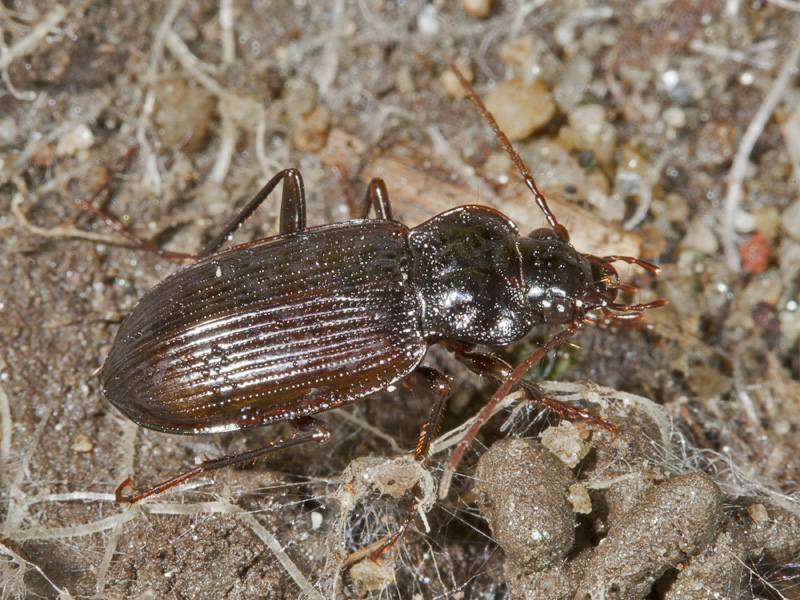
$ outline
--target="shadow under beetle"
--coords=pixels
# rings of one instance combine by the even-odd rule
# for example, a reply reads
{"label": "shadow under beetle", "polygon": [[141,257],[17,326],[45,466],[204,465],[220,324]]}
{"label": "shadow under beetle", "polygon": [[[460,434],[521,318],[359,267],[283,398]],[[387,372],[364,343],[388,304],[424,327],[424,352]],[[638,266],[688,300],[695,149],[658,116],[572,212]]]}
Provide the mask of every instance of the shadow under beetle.
{"label": "shadow under beetle", "polygon": [[[593,413],[546,397],[534,382],[522,380],[524,373],[545,354],[574,334],[587,321],[636,322],[644,310],[665,304],[664,300],[630,305],[615,303],[618,290],[626,290],[611,263],[620,260],[658,272],[658,268],[632,257],[597,257],[576,252],[515,150],[464,78],[454,71],[514,162],[551,226],[521,238],[514,223],[496,210],[482,206],[462,206],[436,216],[411,230],[393,218],[385,182],[376,178],[368,186],[361,219],[306,229],[304,189],[300,172],[291,168],[278,173],[192,262],[158,284],[136,304],[120,328],[101,373],[103,391],[112,404],[138,425],[169,433],[192,434],[226,432],[290,420],[296,433],[257,450],[204,462],[187,472],[141,492],[126,495],[130,477],[117,489],[118,502],[134,502],[163,491],[199,473],[249,461],[280,448],[311,441],[324,442],[331,436],[329,427],[312,415],[362,399],[400,383],[424,388],[434,401],[414,455],[426,462],[449,391],[449,381],[437,371],[420,365],[430,344],[444,343],[469,369],[503,383],[452,454],[440,481],[440,494],[445,495],[456,464],[495,405],[515,386],[520,386],[532,400],[546,404],[564,415],[612,428]],[[279,235],[219,251],[220,247],[279,184],[283,183]],[[503,346],[520,339],[538,324],[559,324],[565,327],[515,369],[497,357],[475,351],[476,345]],[[414,506],[399,531],[379,548],[376,555],[399,538],[411,522]],[[371,206],[376,218],[367,219]]]}

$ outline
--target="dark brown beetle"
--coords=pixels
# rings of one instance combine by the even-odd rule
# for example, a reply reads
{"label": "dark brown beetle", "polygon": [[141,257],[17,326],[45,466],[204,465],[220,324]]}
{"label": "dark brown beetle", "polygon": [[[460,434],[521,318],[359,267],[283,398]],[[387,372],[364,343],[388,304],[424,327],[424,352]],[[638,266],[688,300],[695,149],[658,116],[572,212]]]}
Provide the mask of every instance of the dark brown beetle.
{"label": "dark brown beetle", "polygon": [[[592,413],[545,397],[534,383],[521,380],[522,375],[547,352],[575,333],[595,310],[602,320],[638,320],[645,309],[663,305],[663,301],[631,305],[614,303],[618,289],[625,289],[610,263],[619,259],[658,272],[656,267],[630,257],[594,257],[577,252],[511,145],[461,75],[456,73],[524,177],[551,226],[521,238],[515,225],[501,213],[484,206],[461,206],[410,229],[394,219],[383,180],[371,180],[360,220],[311,228],[305,227],[305,202],[301,174],[292,168],[278,173],[197,258],[153,288],[136,304],[122,325],[102,370],[102,389],[111,403],[138,425],[165,432],[187,434],[225,432],[290,420],[297,430],[292,437],[249,452],[202,463],[194,469],[133,496],[124,494],[130,478],[117,491],[117,501],[134,502],[166,489],[198,473],[248,461],[279,448],[330,438],[329,428],[312,416],[408,381],[424,386],[434,400],[415,455],[425,462],[450,388],[445,376],[420,364],[431,344],[444,342],[469,369],[503,382],[484,414],[453,453],[440,485],[445,494],[455,464],[493,407],[513,386],[521,386],[532,399],[549,405],[564,414],[608,426]],[[279,235],[221,251],[217,250],[282,181],[283,189]],[[503,346],[523,338],[536,324],[565,324],[565,328],[514,370],[501,359],[474,351],[476,345]],[[366,219],[372,206],[377,218]]]}

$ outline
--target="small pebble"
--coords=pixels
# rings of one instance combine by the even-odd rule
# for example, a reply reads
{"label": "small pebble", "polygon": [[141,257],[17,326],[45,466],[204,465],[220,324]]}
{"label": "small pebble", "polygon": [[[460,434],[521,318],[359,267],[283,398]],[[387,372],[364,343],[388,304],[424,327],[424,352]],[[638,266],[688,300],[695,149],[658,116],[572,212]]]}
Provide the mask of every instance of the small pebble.
{"label": "small pebble", "polygon": [[90,439],[84,433],[80,433],[75,436],[72,446],[74,452],[79,453],[84,453],[91,452],[94,446]]}
{"label": "small pebble", "polygon": [[292,139],[299,150],[316,152],[322,149],[326,144],[330,127],[330,111],[325,107],[319,106],[306,115],[300,127]]}
{"label": "small pebble", "polygon": [[591,447],[583,440],[577,427],[574,423],[567,421],[562,421],[557,426],[548,428],[542,432],[541,439],[541,443],[566,465],[573,469],[588,453]]}
{"label": "small pebble", "polygon": [[782,213],[782,223],[784,231],[796,241],[800,241],[800,227],[798,227],[798,223],[800,223],[800,199],[797,199],[790,204]]}
{"label": "small pebble", "polygon": [[372,592],[379,591],[391,584],[395,582],[395,568],[391,565],[379,560],[374,561],[368,558],[355,564],[349,569],[349,573],[358,589],[363,592]]}
{"label": "small pebble", "polygon": [[590,514],[592,510],[592,504],[590,496],[585,486],[580,483],[573,483],[568,489],[567,497],[576,513],[585,514]]}
{"label": "small pebble", "polygon": [[686,116],[684,111],[678,107],[669,107],[662,113],[662,117],[665,123],[671,127],[676,128],[681,128],[685,126],[686,122]]}
{"label": "small pebble", "polygon": [[84,124],[75,124],[66,134],[59,139],[55,149],[56,154],[60,156],[74,155],[80,150],[86,149],[92,146],[95,140],[92,132],[90,128]]}
{"label": "small pebble", "polygon": [[152,116],[153,123],[159,143],[159,151],[164,152],[180,147],[184,153],[190,154],[197,150],[205,138],[209,122],[216,105],[214,98],[200,88],[193,86],[178,78],[169,78],[161,81],[155,86],[156,108]]}
{"label": "small pebble", "polygon": [[[450,68],[446,68],[441,74],[439,79],[441,84],[450,98],[458,99],[466,97],[466,91],[458,79],[455,73]],[[470,63],[456,61],[456,66],[460,72],[469,83],[473,82],[474,76]]]}
{"label": "small pebble", "polygon": [[700,164],[713,167],[722,165],[731,159],[734,152],[737,135],[733,127],[727,123],[709,122],[702,126],[697,135],[694,150],[695,157]]}
{"label": "small pebble", "polygon": [[612,160],[616,145],[616,132],[613,126],[607,122],[605,108],[598,104],[581,104],[571,108],[567,115],[569,124],[561,128],[559,132],[559,137],[567,146],[576,150],[590,150],[601,164],[609,164]]}
{"label": "small pebble", "polygon": [[436,8],[433,4],[426,4],[419,12],[417,19],[417,28],[420,33],[427,35],[436,35],[440,30],[440,26],[438,16],[438,12]]}
{"label": "small pebble", "polygon": [[488,16],[491,6],[491,0],[461,0],[461,4],[462,8],[466,14],[472,17],[481,19]]}
{"label": "small pebble", "polygon": [[766,524],[769,520],[769,516],[768,512],[766,508],[763,504],[757,503],[749,506],[747,512],[750,517],[756,525],[762,525]]}
{"label": "small pebble", "polygon": [[583,101],[585,92],[592,80],[594,69],[594,65],[589,59],[583,58],[576,58],[568,62],[557,83],[554,90],[554,97],[560,108],[564,113],[568,113],[570,109],[579,104]]}
{"label": "small pebble", "polygon": [[522,140],[549,122],[555,113],[555,103],[552,96],[545,85],[539,81],[535,82],[531,85],[526,85],[517,79],[500,83],[489,95],[485,101],[486,106],[496,119],[501,130],[505,132],[509,140]]}
{"label": "small pebble", "polygon": [[501,44],[499,51],[499,58],[506,64],[512,66],[522,64],[525,59],[529,57],[533,48],[533,36],[527,35],[522,37],[506,41]]}

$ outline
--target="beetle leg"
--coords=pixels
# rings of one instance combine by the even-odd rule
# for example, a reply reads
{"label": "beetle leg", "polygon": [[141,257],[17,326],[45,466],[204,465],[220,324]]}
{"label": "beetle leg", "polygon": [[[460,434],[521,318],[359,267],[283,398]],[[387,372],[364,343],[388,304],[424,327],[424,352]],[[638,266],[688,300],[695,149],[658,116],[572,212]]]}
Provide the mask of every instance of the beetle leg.
{"label": "beetle leg", "polygon": [[[427,463],[435,436],[437,432],[447,399],[450,394],[450,384],[448,378],[437,370],[425,367],[419,367],[408,377],[408,382],[413,389],[421,389],[434,400],[429,416],[424,425],[417,445],[415,449],[415,457],[423,466]],[[401,539],[415,518],[422,493],[419,484],[415,484],[410,491],[412,498],[407,510],[405,517],[396,531],[384,540],[378,546],[370,555],[371,560],[375,560],[384,552],[390,548]]]}
{"label": "beetle leg", "polygon": [[222,231],[219,235],[212,240],[197,256],[202,257],[212,254],[237,230],[242,226],[249,217],[253,214],[272,192],[281,181],[284,185],[281,206],[280,233],[284,234],[305,230],[305,197],[302,177],[297,169],[291,168],[281,171],[268,181],[263,187]]}
{"label": "beetle leg", "polygon": [[368,186],[360,218],[365,220],[368,216],[370,207],[374,207],[376,219],[383,220],[393,220],[391,205],[387,189],[384,180],[380,178],[373,178],[370,182]]}
{"label": "beetle leg", "polygon": [[[575,419],[601,426],[613,432],[613,426],[590,411],[558,400],[547,396],[538,384],[529,380],[520,380],[517,385],[526,395],[529,401],[543,405],[564,417]],[[464,350],[456,346],[452,350],[456,359],[478,375],[489,377],[498,381],[504,381],[510,378],[514,369],[506,362],[498,357],[478,352]]]}
{"label": "beetle leg", "polygon": [[116,490],[116,503],[135,503],[147,497],[161,493],[199,474],[230,466],[248,463],[275,451],[311,441],[322,443],[328,440],[331,434],[329,426],[323,422],[311,417],[304,417],[290,422],[297,430],[291,437],[272,442],[261,448],[215,459],[206,459],[200,464],[192,469],[154,486],[150,487],[146,490],[130,494],[122,493],[132,484],[132,480],[129,476]]}
{"label": "beetle leg", "polygon": [[413,379],[409,382],[414,389],[424,388],[426,394],[433,398],[434,402],[428,418],[423,426],[415,451],[415,458],[424,465],[428,461],[435,436],[438,430],[447,400],[450,394],[450,383],[448,378],[440,372],[434,369],[426,367],[419,367],[408,377]]}
{"label": "beetle leg", "polygon": [[171,260],[187,260],[195,255],[165,250],[152,243],[145,240],[128,231],[121,222],[94,204],[95,200],[103,193],[108,190],[113,175],[117,175],[126,170],[136,149],[131,147],[122,159],[120,165],[109,172],[108,178],[98,190],[89,198],[83,201],[77,206],[77,210],[90,212],[102,220],[104,225],[115,231],[136,247]]}
{"label": "beetle leg", "polygon": [[280,231],[280,235],[302,231],[306,228],[306,205],[303,181],[299,171],[295,169],[289,169],[284,171],[282,199],[281,204]]}
{"label": "beetle leg", "polygon": [[[473,440],[482,426],[490,417],[494,409],[511,390],[518,385],[525,373],[529,370],[551,350],[558,347],[578,331],[583,326],[583,315],[577,314],[566,328],[559,332],[529,355],[522,363],[512,370],[509,376],[504,378],[502,384],[480,412],[475,420],[451,454],[440,479],[439,494],[442,498],[446,496],[455,468],[469,445]],[[465,363],[469,367],[471,360]],[[462,353],[467,352],[462,349]]]}

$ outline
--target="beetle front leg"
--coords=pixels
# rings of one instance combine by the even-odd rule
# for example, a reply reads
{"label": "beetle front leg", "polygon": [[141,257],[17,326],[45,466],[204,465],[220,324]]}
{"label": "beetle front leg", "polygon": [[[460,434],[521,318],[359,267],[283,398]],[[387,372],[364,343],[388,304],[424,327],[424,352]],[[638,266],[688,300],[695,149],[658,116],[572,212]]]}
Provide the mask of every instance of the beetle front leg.
{"label": "beetle front leg", "polygon": [[435,436],[438,430],[447,400],[450,394],[450,383],[448,378],[440,372],[434,369],[426,367],[418,367],[407,379],[405,384],[414,389],[420,389],[434,400],[429,416],[422,429],[415,451],[415,458],[423,465],[427,464]]}
{"label": "beetle front leg", "polygon": [[[517,384],[524,393],[529,401],[543,405],[561,416],[594,424],[613,432],[615,427],[592,412],[579,406],[574,406],[547,396],[538,384],[529,380],[520,380]],[[468,350],[464,347],[453,345],[449,345],[450,350],[454,353],[455,358],[476,374],[488,377],[500,382],[509,379],[513,372],[513,368],[508,363],[496,356]]]}
{"label": "beetle front leg", "polygon": [[150,487],[146,490],[126,495],[123,490],[131,486],[133,480],[129,477],[116,489],[116,503],[135,503],[143,499],[163,492],[199,474],[230,466],[247,463],[279,450],[311,441],[323,443],[329,439],[331,434],[330,427],[325,423],[311,417],[304,417],[290,422],[296,430],[291,437],[272,442],[261,448],[215,459],[206,459],[196,467],[161,483]]}

